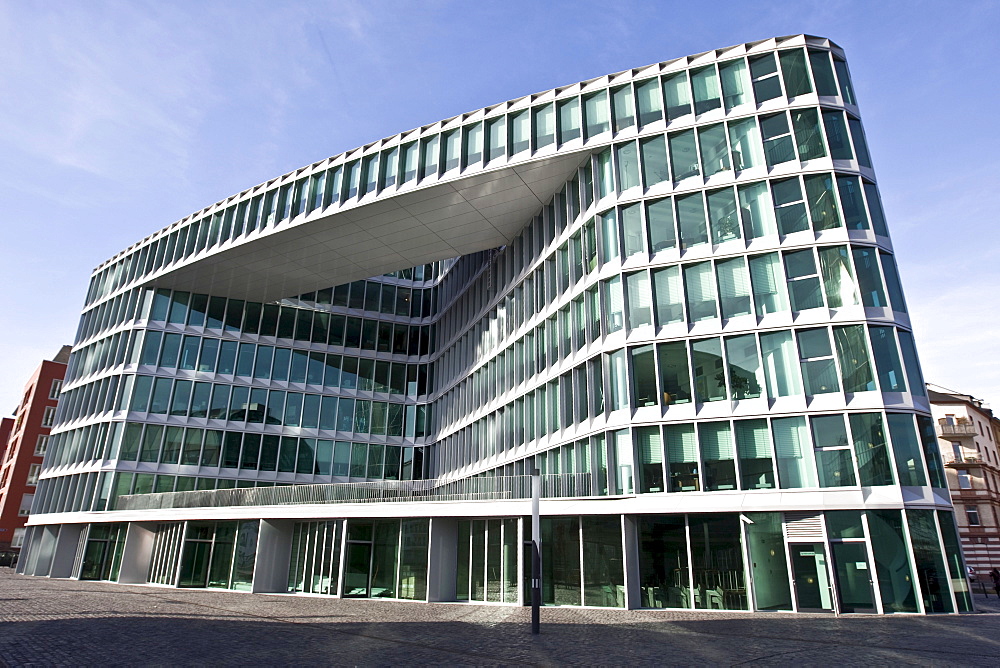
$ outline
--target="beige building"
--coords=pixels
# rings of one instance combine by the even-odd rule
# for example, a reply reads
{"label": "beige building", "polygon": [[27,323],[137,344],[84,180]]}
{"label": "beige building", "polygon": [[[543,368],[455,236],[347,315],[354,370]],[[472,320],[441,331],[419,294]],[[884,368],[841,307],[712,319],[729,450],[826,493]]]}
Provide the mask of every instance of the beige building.
{"label": "beige building", "polygon": [[982,400],[941,387],[929,384],[928,392],[942,455],[946,466],[948,482],[966,562],[976,573],[975,580],[987,580],[989,570],[1000,565],[1000,453],[997,448],[1000,437],[1000,421]]}

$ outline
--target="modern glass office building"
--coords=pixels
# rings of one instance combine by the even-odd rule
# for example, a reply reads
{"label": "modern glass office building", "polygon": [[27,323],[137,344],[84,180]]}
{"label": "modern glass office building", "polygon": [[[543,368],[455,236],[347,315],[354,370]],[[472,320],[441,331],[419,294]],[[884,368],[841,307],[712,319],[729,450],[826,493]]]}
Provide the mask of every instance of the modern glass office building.
{"label": "modern glass office building", "polygon": [[177,586],[406,599],[525,603],[528,474],[537,467],[543,476],[543,596],[547,604],[622,607],[906,613],[961,612],[971,607],[950,501],[893,253],[844,53],[829,40],[800,34],[706,52],[519,98],[382,139],[248,189],[156,232],[102,264],[93,273],[20,567],[24,573]]}

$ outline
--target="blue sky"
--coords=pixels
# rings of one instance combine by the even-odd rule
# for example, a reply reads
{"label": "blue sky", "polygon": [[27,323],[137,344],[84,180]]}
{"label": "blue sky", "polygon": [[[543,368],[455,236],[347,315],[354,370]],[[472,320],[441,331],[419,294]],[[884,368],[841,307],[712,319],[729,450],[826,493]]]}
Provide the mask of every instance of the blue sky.
{"label": "blue sky", "polygon": [[0,414],[12,412],[34,367],[73,338],[90,271],[115,252],[194,211],[264,180],[382,137],[504,100],[614,72],[743,42],[803,32],[832,38],[847,51],[926,376],[932,382],[1000,403],[1000,313],[994,305],[1000,279],[1000,134],[996,129],[1000,82],[996,66],[1000,2],[974,0],[769,2],[499,1],[133,2],[0,0],[0,361]]}

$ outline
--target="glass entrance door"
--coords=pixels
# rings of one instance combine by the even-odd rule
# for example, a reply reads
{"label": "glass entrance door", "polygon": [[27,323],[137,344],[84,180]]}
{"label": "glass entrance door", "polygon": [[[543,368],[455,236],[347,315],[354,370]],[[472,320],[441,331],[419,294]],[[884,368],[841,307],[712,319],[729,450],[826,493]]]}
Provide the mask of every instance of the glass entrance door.
{"label": "glass entrance door", "polygon": [[360,543],[348,542],[346,548],[343,596],[365,598],[369,596],[372,548],[371,543]]}
{"label": "glass entrance door", "polygon": [[820,543],[789,543],[797,606],[799,611],[812,612],[833,612],[833,605],[824,545]]}
{"label": "glass entrance door", "polygon": [[840,543],[832,542],[831,549],[835,570],[839,604],[841,612],[876,612],[872,583],[866,548],[864,542],[850,542]]}

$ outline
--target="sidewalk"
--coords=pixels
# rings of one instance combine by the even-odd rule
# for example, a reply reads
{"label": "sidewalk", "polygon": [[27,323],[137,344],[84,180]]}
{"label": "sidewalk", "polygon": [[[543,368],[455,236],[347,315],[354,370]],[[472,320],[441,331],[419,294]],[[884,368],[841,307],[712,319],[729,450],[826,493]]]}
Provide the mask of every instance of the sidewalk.
{"label": "sidewalk", "polygon": [[997,665],[1000,651],[1000,599],[975,596],[981,614],[926,616],[850,616],[725,613],[565,608],[542,609],[542,636],[530,636],[528,609],[486,605],[434,604],[248,594],[232,592],[143,587],[16,576],[10,569],[0,568],[0,665],[268,665],[305,664],[338,665],[447,664],[451,665],[558,664],[665,665],[761,663],[767,665]]}

